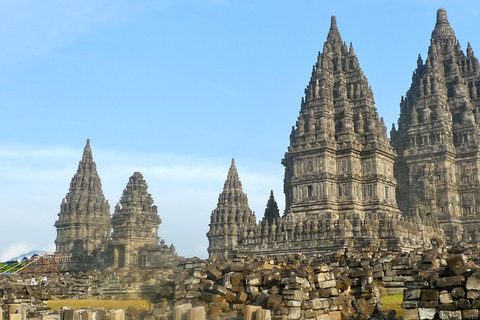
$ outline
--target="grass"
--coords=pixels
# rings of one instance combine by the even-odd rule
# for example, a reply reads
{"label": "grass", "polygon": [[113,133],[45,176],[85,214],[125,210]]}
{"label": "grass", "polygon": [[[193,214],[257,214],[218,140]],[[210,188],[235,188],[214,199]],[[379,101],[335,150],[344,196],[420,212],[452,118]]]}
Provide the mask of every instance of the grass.
{"label": "grass", "polygon": [[389,296],[385,296],[381,297],[381,303],[383,307],[384,312],[387,313],[391,310],[395,310],[397,313],[398,318],[403,317],[403,310],[401,306],[401,305],[403,301],[403,295],[387,295]]}
{"label": "grass", "polygon": [[67,306],[73,309],[94,308],[117,309],[126,309],[131,308],[139,310],[149,310],[149,302],[146,300],[109,300],[87,299],[62,299],[60,300],[50,300],[46,303],[50,308],[54,310],[59,309]]}

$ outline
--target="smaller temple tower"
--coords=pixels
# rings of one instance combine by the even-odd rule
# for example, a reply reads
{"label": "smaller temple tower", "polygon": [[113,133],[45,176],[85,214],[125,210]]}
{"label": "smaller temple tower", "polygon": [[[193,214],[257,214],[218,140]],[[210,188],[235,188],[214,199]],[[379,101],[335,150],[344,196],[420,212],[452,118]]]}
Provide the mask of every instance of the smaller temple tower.
{"label": "smaller temple tower", "polygon": [[56,221],[55,226],[57,230],[57,237],[55,241],[56,247],[56,254],[61,257],[60,270],[64,271],[71,270],[91,270],[93,265],[99,261],[96,257],[100,253],[107,248],[110,237],[110,207],[103,193],[101,182],[93,157],[89,138],[84,150],[82,159],[79,163],[77,172],[73,177],[70,184],[70,188],[60,207],[59,219]]}
{"label": "smaller temple tower", "polygon": [[154,203],[151,194],[147,193],[148,186],[140,172],[135,172],[130,178],[112,217],[112,226],[113,228],[112,237],[114,249],[114,258],[113,267],[117,268],[144,265],[141,261],[138,253],[141,249],[158,246],[159,241],[158,230],[161,220],[157,212],[157,206],[152,204]]}
{"label": "smaller temple tower", "polygon": [[228,172],[227,178],[224,185],[223,191],[219,196],[217,207],[211,214],[210,229],[207,234],[209,241],[209,245],[208,250],[210,258],[219,257],[226,257],[232,254],[237,248],[239,235],[244,236],[248,227],[256,225],[256,219],[254,214],[249,207],[247,195],[243,191],[241,182],[239,178],[234,159],[232,159],[231,166]]}

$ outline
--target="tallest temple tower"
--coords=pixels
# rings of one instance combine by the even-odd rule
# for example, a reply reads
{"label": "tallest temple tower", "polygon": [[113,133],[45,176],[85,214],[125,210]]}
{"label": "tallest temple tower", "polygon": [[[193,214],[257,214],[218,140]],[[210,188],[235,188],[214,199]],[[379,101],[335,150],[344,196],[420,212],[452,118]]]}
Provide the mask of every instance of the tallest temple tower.
{"label": "tallest temple tower", "polygon": [[418,58],[417,67],[412,76],[412,84],[400,104],[400,117],[398,121],[398,131],[393,127],[391,134],[392,144],[399,154],[395,164],[395,175],[398,181],[397,199],[400,208],[405,215],[419,215],[425,218],[431,217],[439,222],[446,234],[447,240],[453,243],[461,241],[480,241],[478,230],[480,223],[480,181],[479,177],[480,157],[479,113],[480,103],[480,66],[469,43],[465,54],[449,23],[445,9],[439,9],[426,60]]}
{"label": "tallest temple tower", "polygon": [[327,39],[314,67],[302,101],[298,120],[290,136],[290,146],[282,162],[285,168],[284,190],[286,198],[286,212],[294,217],[319,220],[324,219],[326,214],[335,219],[348,216],[355,220],[362,221],[369,215],[381,212],[389,219],[400,215],[395,198],[396,181],[393,174],[393,165],[396,153],[389,144],[383,119],[379,119],[374,103],[373,93],[360,66],[352,45],[348,47],[342,39],[338,30],[335,16],[333,16]]}

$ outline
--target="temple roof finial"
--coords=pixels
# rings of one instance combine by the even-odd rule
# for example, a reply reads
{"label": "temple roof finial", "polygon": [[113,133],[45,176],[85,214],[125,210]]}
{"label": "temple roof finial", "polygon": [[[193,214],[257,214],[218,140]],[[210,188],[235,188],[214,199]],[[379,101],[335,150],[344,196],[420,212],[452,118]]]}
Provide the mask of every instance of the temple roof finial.
{"label": "temple roof finial", "polygon": [[441,8],[437,10],[437,17],[436,24],[444,23],[448,23],[448,19],[447,17],[446,10],[443,8]]}
{"label": "temple roof finial", "polygon": [[82,161],[92,161],[93,163],[93,157],[92,150],[90,146],[90,139],[87,139],[87,142],[83,152]]}
{"label": "temple roof finial", "polygon": [[[445,38],[450,38],[455,39],[455,34],[448,21],[447,16],[446,10],[444,8],[440,8],[437,12],[437,18],[436,22],[435,27],[432,33],[432,39]],[[452,41],[454,45],[456,41]]]}
{"label": "temple roof finial", "polygon": [[339,41],[341,45],[342,41],[337,25],[336,17],[332,15],[331,20],[331,24],[327,38],[327,42],[334,42]]}

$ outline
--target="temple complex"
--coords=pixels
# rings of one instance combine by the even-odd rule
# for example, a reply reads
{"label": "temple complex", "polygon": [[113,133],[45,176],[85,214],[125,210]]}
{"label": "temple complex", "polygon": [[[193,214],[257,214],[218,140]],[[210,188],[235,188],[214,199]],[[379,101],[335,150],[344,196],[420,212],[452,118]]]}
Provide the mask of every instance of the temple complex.
{"label": "temple complex", "polygon": [[97,259],[100,253],[106,249],[109,243],[111,226],[110,221],[110,206],[103,193],[101,182],[93,157],[90,145],[90,140],[87,140],[82,159],[79,163],[77,172],[72,178],[69,191],[61,203],[59,217],[55,224],[57,231],[57,237],[55,241],[56,247],[56,254],[62,257],[64,270],[89,268]]}
{"label": "temple complex", "polygon": [[152,268],[161,266],[178,258],[174,245],[166,246],[164,239],[159,243],[158,229],[161,221],[152,197],[147,191],[148,187],[141,173],[135,172],[128,182],[119,202],[116,206],[113,215],[110,214],[110,207],[103,193],[101,183],[92,154],[89,139],[86,146],[76,174],[72,179],[69,192],[62,202],[55,226],[57,228],[56,253],[59,257],[59,269],[63,271],[81,271],[99,269],[110,267],[121,268]]}
{"label": "temple complex", "polygon": [[[208,235],[210,257],[226,256],[232,254],[263,254],[272,255],[297,253],[330,255],[340,249],[374,246],[396,251],[410,251],[419,246],[428,246],[433,239],[443,239],[443,232],[432,217],[403,216],[397,205],[396,196],[397,183],[394,176],[394,165],[396,154],[387,137],[387,130],[374,105],[373,93],[361,69],[352,45],[348,47],[340,36],[335,17],[332,18],[327,38],[315,64],[301,104],[299,116],[290,136],[290,145],[282,163],[285,167],[284,187],[286,206],[283,217],[272,215],[267,207],[264,219],[258,224],[249,223],[243,225],[243,232],[239,232],[239,227],[229,215],[228,208],[241,206],[244,212],[250,212],[246,199],[231,197],[226,205],[220,201],[212,216]],[[224,198],[225,188],[219,199]],[[224,255],[218,254],[220,249]]]}
{"label": "temple complex", "polygon": [[465,55],[448,21],[445,9],[438,9],[437,19],[425,61],[419,56],[417,62],[417,68],[413,73],[411,87],[401,100],[398,130],[394,127],[391,132],[391,141],[398,154],[395,163],[395,176],[398,182],[397,199],[399,207],[405,216],[419,216],[423,219],[435,219],[445,231],[448,242],[455,243],[462,240],[479,242],[480,238],[478,230],[480,223],[480,189],[479,176],[480,156],[479,151],[480,137],[479,133],[480,115],[480,66],[469,43]]}
{"label": "temple complex", "polygon": [[[339,252],[373,247],[390,252],[408,252],[444,242],[449,244],[480,242],[480,179],[479,175],[480,157],[480,66],[469,43],[465,54],[455,36],[444,9],[439,9],[426,60],[418,59],[410,88],[401,100],[398,130],[393,126],[389,142],[386,127],[375,106],[372,90],[361,68],[352,44],[348,45],[341,39],[335,16],[331,20],[331,26],[322,50],[318,55],[300,105],[300,112],[290,135],[290,143],[282,161],[285,168],[284,187],[286,208],[281,215],[272,190],[264,214],[259,222],[249,205],[233,159],[216,207],[212,212],[207,236],[209,241],[208,251],[210,258],[226,258],[235,256],[304,254],[308,256],[331,256]],[[168,264],[177,257],[173,245],[169,247],[157,234],[161,220],[142,174],[137,172],[131,177],[111,217],[102,189],[88,140],[82,160],[70,186],[69,192],[63,201],[57,223],[57,252],[62,258],[62,270],[80,270],[94,267],[135,268],[153,268]]]}

